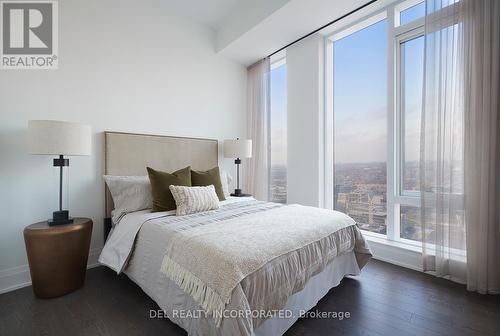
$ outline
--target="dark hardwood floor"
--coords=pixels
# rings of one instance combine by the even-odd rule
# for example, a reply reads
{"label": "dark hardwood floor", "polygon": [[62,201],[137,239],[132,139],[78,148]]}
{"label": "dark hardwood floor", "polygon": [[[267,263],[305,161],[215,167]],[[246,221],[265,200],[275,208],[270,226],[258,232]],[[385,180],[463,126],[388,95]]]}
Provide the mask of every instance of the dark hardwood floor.
{"label": "dark hardwood floor", "polygon": [[[313,309],[322,312],[350,312],[350,319],[301,319],[288,331],[287,335],[487,335],[500,335],[500,297],[483,295],[467,292],[463,286],[441,279],[378,261],[372,260],[363,271],[361,276],[344,279],[340,286],[331,290]],[[85,288],[58,299],[42,300],[34,298],[30,287],[0,295],[0,335],[115,335],[119,336],[134,335],[185,335],[184,331],[166,319],[149,319],[150,309],[157,310],[157,305],[124,275],[118,276],[104,266],[88,270]]]}

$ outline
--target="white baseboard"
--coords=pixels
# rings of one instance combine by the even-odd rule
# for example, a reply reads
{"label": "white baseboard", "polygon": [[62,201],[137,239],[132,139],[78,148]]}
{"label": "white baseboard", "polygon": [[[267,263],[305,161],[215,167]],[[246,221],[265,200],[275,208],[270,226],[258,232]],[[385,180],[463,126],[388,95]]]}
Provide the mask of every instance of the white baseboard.
{"label": "white baseboard", "polygon": [[[0,270],[0,294],[8,292],[31,285],[31,279],[28,265],[23,265],[21,266],[13,267],[8,269]],[[98,258],[101,252],[102,247],[97,248],[92,248],[89,253],[89,256],[87,265],[87,269],[95,267],[99,265]]]}

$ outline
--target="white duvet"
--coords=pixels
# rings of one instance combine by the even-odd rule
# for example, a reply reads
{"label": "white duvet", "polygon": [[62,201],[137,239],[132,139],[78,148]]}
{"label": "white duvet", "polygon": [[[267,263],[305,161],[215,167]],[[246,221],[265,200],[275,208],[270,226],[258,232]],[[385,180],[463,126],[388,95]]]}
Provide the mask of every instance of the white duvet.
{"label": "white duvet", "polygon": [[[167,218],[171,218],[173,222],[177,218],[175,215],[175,210],[164,212],[151,212],[151,210],[144,210],[133,212],[121,217],[119,221],[114,226],[110,233],[99,258],[99,262],[111,268],[119,274],[123,271],[129,257],[133,250],[134,242],[139,231],[144,224],[156,219]],[[221,207],[236,203],[254,200],[252,197],[231,197],[226,200],[219,203]],[[165,225],[164,230],[173,232],[174,228]],[[206,212],[207,217],[211,212]]]}
{"label": "white duvet", "polygon": [[[219,329],[210,318],[184,318],[172,315],[173,309],[179,308],[196,310],[201,309],[198,303],[181,290],[172,280],[160,272],[161,262],[168,249],[166,243],[172,236],[181,231],[210,222],[224,221],[227,216],[234,219],[240,216],[258,216],[258,211],[253,212],[251,204],[256,201],[250,198],[232,198],[221,203],[220,211],[212,211],[189,218],[186,216],[176,217],[173,212],[157,213],[142,211],[126,215],[113,230],[98,260],[119,273],[124,271],[150,296],[164,309],[171,320],[180,325],[191,334],[233,334],[250,335],[265,321],[261,318],[241,316],[231,320],[224,320]],[[230,302],[226,308],[244,311],[283,307],[288,297],[302,289],[306,281],[305,274],[309,277],[323,270],[325,264],[332,260],[323,261],[321,267],[314,263],[303,268],[298,267],[297,251],[283,255],[273,260],[259,270],[248,276],[233,290]],[[370,257],[371,253],[364,239],[356,227],[352,225],[352,230],[343,231],[343,235],[350,235],[347,240],[351,242],[339,247],[335,256],[355,252],[357,264],[338,271],[341,275],[357,273]],[[318,260],[318,256],[310,256],[312,250],[318,253],[323,249],[311,245],[298,252],[304,253],[313,259]],[[302,272],[299,277],[297,272],[299,268]],[[341,240],[346,242],[346,236]]]}

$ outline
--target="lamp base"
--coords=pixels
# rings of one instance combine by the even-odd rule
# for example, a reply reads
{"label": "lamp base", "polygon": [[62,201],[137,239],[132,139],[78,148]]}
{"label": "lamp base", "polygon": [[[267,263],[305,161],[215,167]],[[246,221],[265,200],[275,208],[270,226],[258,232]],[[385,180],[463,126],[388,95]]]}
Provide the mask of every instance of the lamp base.
{"label": "lamp base", "polygon": [[235,189],[233,195],[237,196],[241,194],[242,194],[242,190],[240,189]]}
{"label": "lamp base", "polygon": [[48,220],[48,224],[51,226],[67,224],[73,223],[73,219],[69,217],[69,211],[67,210],[60,210],[62,211],[57,211],[53,212],[53,218]]}

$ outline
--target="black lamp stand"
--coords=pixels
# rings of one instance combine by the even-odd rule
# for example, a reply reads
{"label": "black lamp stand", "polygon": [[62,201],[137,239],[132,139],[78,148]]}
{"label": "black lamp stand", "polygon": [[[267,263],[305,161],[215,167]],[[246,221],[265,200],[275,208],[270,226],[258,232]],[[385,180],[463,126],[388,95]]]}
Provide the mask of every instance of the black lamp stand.
{"label": "black lamp stand", "polygon": [[49,225],[59,225],[72,223],[73,219],[69,217],[69,210],[62,210],[63,186],[63,167],[69,166],[69,159],[64,158],[64,156],[60,154],[59,158],[53,160],[53,167],[59,167],[59,174],[60,172],[59,181],[60,184],[59,189],[59,210],[53,212],[53,218],[48,220]]}
{"label": "black lamp stand", "polygon": [[242,195],[242,190],[240,189],[239,182],[240,177],[239,170],[241,162],[241,160],[240,158],[236,158],[235,161],[235,163],[237,167],[237,187],[234,191],[234,194],[231,196],[238,196]]}
{"label": "black lamp stand", "polygon": [[234,191],[234,193],[231,193],[231,196],[236,197],[247,197],[251,196],[250,194],[246,194],[241,191],[239,184],[240,176],[239,167],[240,169],[241,160],[242,159],[238,158],[234,160],[237,167],[237,187]]}

